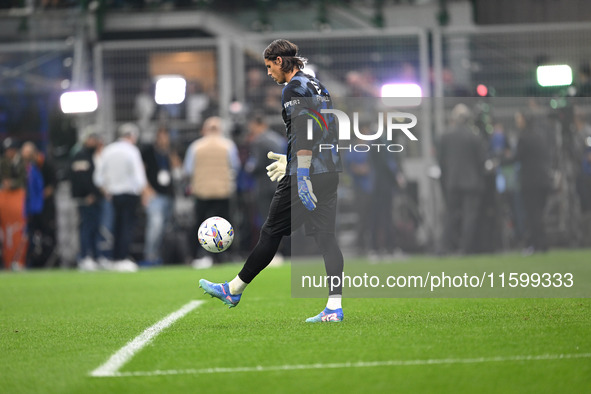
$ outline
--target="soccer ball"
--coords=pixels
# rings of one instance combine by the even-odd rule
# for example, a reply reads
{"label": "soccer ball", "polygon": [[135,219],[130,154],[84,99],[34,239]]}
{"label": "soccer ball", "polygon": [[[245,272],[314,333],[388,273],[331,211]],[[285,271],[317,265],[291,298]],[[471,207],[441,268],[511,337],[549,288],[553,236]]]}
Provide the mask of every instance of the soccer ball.
{"label": "soccer ball", "polygon": [[215,216],[207,219],[200,225],[198,232],[198,237],[200,245],[206,250],[213,253],[219,253],[227,250],[232,243],[234,238],[234,231],[232,225],[225,219],[221,217]]}

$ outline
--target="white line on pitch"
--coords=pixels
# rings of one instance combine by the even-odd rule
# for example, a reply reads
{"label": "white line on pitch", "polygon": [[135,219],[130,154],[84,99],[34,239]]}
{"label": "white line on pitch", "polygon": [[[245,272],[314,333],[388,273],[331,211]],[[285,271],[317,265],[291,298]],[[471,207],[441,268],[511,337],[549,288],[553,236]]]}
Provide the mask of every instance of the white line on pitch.
{"label": "white line on pitch", "polygon": [[519,355],[517,356],[505,356],[491,357],[469,358],[427,359],[409,360],[390,360],[384,361],[362,362],[302,364],[288,365],[224,368],[185,369],[181,370],[164,370],[148,371],[126,372],[115,372],[108,376],[117,377],[150,376],[193,374],[234,373],[251,372],[286,371],[320,369],[357,368],[378,367],[405,366],[441,365],[446,364],[471,364],[495,362],[535,361],[568,359],[591,358],[591,353],[576,353],[574,354]]}
{"label": "white line on pitch", "polygon": [[114,354],[102,365],[90,373],[91,376],[97,377],[118,376],[118,370],[138,352],[159,334],[163,330],[170,326],[175,322],[202,304],[205,301],[195,300],[188,303],[179,309],[145,330],[138,336]]}

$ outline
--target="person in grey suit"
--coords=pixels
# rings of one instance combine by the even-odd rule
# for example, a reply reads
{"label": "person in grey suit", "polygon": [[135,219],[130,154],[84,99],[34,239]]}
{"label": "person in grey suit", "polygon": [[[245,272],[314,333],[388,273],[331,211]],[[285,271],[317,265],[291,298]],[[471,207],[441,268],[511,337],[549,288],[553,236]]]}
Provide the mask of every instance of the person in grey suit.
{"label": "person in grey suit", "polygon": [[472,113],[465,104],[457,104],[451,112],[451,127],[441,138],[438,150],[438,158],[441,171],[441,181],[442,189],[447,208],[447,216],[445,222],[445,253],[471,254],[475,252],[476,237],[478,226],[478,220],[481,202],[481,196],[484,186],[486,151],[484,142],[476,133],[472,125]]}
{"label": "person in grey suit", "polygon": [[514,159],[520,163],[520,185],[525,215],[526,239],[526,247],[523,251],[523,255],[530,255],[535,252],[546,252],[548,248],[544,219],[544,214],[546,203],[552,189],[551,167],[552,159],[551,130],[548,125],[548,121],[546,117],[531,111],[519,111],[515,113],[515,123],[519,132],[519,137]]}

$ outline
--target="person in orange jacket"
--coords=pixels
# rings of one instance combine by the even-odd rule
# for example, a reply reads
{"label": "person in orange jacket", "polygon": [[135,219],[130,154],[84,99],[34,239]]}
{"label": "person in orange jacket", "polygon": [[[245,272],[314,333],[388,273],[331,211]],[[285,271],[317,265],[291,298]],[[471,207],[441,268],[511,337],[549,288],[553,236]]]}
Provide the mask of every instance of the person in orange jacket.
{"label": "person in orange jacket", "polygon": [[27,178],[25,165],[19,153],[17,141],[7,137],[3,142],[4,153],[0,160],[0,228],[2,243],[2,258],[5,269],[21,270],[25,268],[27,246],[25,204]]}

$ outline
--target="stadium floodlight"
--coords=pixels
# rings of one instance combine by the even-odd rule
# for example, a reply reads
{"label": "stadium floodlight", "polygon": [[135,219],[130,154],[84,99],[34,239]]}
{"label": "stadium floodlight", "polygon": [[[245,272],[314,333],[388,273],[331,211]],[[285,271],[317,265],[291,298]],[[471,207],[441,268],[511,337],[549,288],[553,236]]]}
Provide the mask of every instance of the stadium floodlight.
{"label": "stadium floodlight", "polygon": [[163,76],[159,76],[156,81],[155,90],[155,102],[160,105],[171,104],[179,104],[183,102],[185,98],[186,88],[186,81],[183,77],[176,75],[167,75]]}
{"label": "stadium floodlight", "polygon": [[543,87],[560,86],[564,86],[571,85],[573,80],[572,71],[571,67],[567,65],[546,65],[544,66],[538,66],[537,71],[537,81],[539,85]]}
{"label": "stadium floodlight", "polygon": [[94,112],[98,107],[98,98],[95,91],[70,91],[62,94],[60,98],[60,105],[63,113],[85,113]]}
{"label": "stadium floodlight", "polygon": [[384,105],[406,107],[413,106],[417,106],[421,104],[422,90],[418,84],[410,83],[392,83],[383,85],[381,89],[381,95]]}

